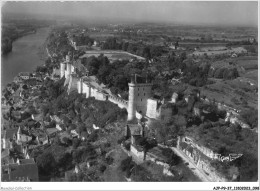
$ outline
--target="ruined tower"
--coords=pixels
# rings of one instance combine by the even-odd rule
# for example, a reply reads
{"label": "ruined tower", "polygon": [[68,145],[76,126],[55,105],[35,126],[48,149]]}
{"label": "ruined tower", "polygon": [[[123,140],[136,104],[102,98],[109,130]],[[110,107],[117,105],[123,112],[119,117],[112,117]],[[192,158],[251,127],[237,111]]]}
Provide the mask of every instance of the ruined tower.
{"label": "ruined tower", "polygon": [[136,76],[132,76],[131,81],[128,85],[129,85],[129,91],[128,110],[128,121],[135,119],[136,115],[136,111],[144,115],[146,114],[147,106],[147,100],[150,96],[151,98],[151,90],[152,84],[150,83],[138,83],[137,80],[137,76],[135,75]]}

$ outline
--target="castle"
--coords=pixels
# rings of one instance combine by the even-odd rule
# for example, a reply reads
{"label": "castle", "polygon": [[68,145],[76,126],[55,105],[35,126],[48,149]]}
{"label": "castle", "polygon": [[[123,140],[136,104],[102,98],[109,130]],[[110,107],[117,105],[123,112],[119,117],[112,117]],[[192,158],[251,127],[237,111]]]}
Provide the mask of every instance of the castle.
{"label": "castle", "polygon": [[128,113],[128,121],[131,121],[135,119],[139,119],[143,117],[161,120],[169,120],[172,115],[172,110],[168,103],[167,104],[160,100],[152,98],[152,83],[144,82],[146,83],[138,83],[136,77],[132,77],[131,82],[127,85],[129,85],[129,97],[128,101],[121,98],[111,93],[111,91],[103,84],[99,84],[95,76],[88,76],[88,72],[86,68],[78,61],[80,60],[74,61],[70,52],[66,57],[65,61],[60,64],[60,78],[65,77],[65,81],[64,86],[68,85],[68,93],[74,90],[81,94],[85,94],[86,98],[93,97],[98,100],[107,101],[105,100],[112,102],[116,104],[121,108],[127,109]]}

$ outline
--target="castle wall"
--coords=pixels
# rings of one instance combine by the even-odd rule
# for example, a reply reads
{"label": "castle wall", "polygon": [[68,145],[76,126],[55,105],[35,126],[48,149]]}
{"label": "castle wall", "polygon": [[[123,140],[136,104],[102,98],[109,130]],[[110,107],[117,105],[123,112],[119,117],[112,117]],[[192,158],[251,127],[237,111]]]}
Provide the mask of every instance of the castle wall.
{"label": "castle wall", "polygon": [[[165,120],[170,118],[172,113],[171,114],[171,109],[158,107],[158,102],[155,100],[149,99],[151,96],[151,90],[152,84],[144,83],[143,84],[129,83],[129,101],[126,101],[116,96],[106,94],[97,89],[86,82],[84,82],[76,76],[75,71],[75,67],[69,62],[70,58],[66,57],[67,62],[66,69],[64,73],[66,79],[64,85],[68,85],[68,92],[75,90],[79,93],[86,94],[86,98],[91,97],[95,97],[95,99],[104,101],[107,100],[118,105],[121,108],[126,108],[128,112],[128,121],[136,118],[141,119],[142,115],[146,115],[150,118],[159,119]],[[65,64],[61,63],[61,68],[60,70],[62,78],[63,73],[63,69],[65,69]]]}
{"label": "castle wall", "polygon": [[170,107],[165,106],[167,105],[161,104],[157,101],[159,100],[152,99],[148,99],[147,102],[147,108],[146,115],[147,117],[159,120],[168,121],[171,119],[172,115],[172,108]]}
{"label": "castle wall", "polygon": [[75,74],[71,74],[69,79],[68,92],[69,93],[74,90],[78,91],[78,83],[79,79]]}
{"label": "castle wall", "polygon": [[[95,99],[104,101],[107,100],[118,105],[121,108],[126,108],[127,110],[128,102],[118,97],[107,94],[102,93],[96,89],[90,86],[89,84],[82,82],[82,89],[81,93],[86,94],[86,98],[93,97],[95,97]],[[80,87],[80,82],[78,82],[78,87],[79,89]],[[80,92],[80,91],[78,88],[78,92]]]}
{"label": "castle wall", "polygon": [[147,102],[147,109],[146,113],[147,117],[156,119],[157,117],[157,111],[158,101],[154,99],[148,99]]}
{"label": "castle wall", "polygon": [[71,64],[69,63],[66,64],[65,77],[66,79],[70,78],[71,70]]}
{"label": "castle wall", "polygon": [[[102,93],[96,90],[93,92],[95,92],[94,95],[95,99],[102,101],[105,101],[106,100],[106,96]],[[92,88],[91,87],[91,89],[92,89]]]}
{"label": "castle wall", "polygon": [[108,101],[109,101],[118,105],[118,107],[123,108],[129,109],[128,108],[128,102],[120,98],[110,95],[108,95]]}
{"label": "castle wall", "polygon": [[82,85],[82,93],[85,94],[86,94],[86,98],[89,98],[90,96],[90,88],[88,84],[84,83]]}
{"label": "castle wall", "polygon": [[66,65],[65,63],[61,63],[60,66],[60,78],[61,78],[65,75],[65,71]]}
{"label": "castle wall", "polygon": [[82,79],[79,79],[78,83],[77,81],[77,85],[78,93],[81,94],[83,93],[83,84]]}

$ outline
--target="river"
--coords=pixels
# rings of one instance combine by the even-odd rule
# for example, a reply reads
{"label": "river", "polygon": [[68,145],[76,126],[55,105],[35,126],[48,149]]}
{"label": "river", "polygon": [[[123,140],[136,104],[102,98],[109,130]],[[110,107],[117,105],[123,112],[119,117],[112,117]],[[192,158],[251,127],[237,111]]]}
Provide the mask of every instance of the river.
{"label": "river", "polygon": [[13,47],[12,52],[4,56],[2,56],[1,61],[1,88],[3,91],[3,89],[10,81],[11,83],[13,79],[18,73],[23,72],[32,72],[37,66],[42,65],[44,64],[44,60],[39,58],[41,57],[39,55],[40,49],[42,53],[43,51],[43,45],[49,34],[50,30],[50,28],[39,28],[35,34],[33,34],[27,35],[20,38],[13,42]]}

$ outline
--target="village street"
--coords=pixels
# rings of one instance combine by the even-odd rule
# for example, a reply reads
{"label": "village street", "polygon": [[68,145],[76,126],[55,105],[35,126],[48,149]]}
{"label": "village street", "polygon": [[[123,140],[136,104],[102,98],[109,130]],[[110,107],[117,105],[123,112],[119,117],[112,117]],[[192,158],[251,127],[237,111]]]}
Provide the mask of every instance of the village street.
{"label": "village street", "polygon": [[167,147],[163,145],[159,144],[158,145],[164,148],[170,148],[172,151],[183,159],[184,163],[188,163],[187,167],[192,170],[193,173],[197,176],[204,182],[209,182],[211,181],[207,175],[203,172],[201,171],[203,170],[198,169],[195,163],[190,159],[181,151],[174,147]]}

